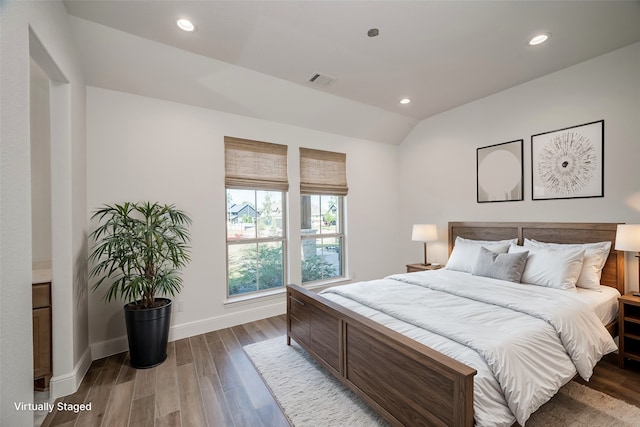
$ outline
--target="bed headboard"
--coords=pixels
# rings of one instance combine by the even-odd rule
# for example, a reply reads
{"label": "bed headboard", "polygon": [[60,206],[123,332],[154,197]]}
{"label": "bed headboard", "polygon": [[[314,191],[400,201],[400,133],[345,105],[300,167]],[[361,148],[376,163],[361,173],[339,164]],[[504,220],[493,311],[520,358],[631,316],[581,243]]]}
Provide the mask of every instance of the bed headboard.
{"label": "bed headboard", "polygon": [[612,241],[612,248],[603,270],[600,284],[616,288],[623,295],[625,291],[624,268],[624,253],[614,250],[617,223],[564,223],[542,222],[448,222],[449,237],[448,248],[450,254],[457,236],[470,239],[483,240],[500,240],[516,238],[521,245],[525,238],[534,239],[542,242],[559,243],[590,243],[606,241]]}

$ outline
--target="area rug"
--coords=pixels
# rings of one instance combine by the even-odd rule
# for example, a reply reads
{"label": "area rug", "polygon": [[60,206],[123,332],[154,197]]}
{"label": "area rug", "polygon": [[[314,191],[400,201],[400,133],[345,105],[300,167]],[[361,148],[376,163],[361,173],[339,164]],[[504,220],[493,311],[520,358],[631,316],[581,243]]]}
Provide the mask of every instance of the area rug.
{"label": "area rug", "polygon": [[[369,427],[378,426],[388,426],[387,422],[370,409],[363,401],[315,362],[308,354],[292,341],[292,345],[287,347],[285,336],[245,346],[245,350],[292,425],[296,427],[339,426]],[[631,405],[577,383],[571,381],[550,401],[533,414],[526,424],[526,427],[582,427],[587,426],[610,427],[636,427],[640,425],[640,408]]]}

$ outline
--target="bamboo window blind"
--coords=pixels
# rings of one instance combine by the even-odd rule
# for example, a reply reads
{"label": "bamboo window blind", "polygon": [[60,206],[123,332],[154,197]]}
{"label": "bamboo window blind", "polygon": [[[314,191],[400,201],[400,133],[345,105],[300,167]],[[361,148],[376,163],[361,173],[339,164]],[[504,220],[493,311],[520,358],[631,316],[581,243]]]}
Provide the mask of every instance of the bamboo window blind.
{"label": "bamboo window blind", "polygon": [[225,136],[225,183],[227,187],[235,188],[256,189],[280,191],[288,191],[287,158],[287,146],[279,144],[243,139]]}
{"label": "bamboo window blind", "polygon": [[346,174],[346,154],[305,148],[300,148],[300,188],[301,194],[318,194],[346,196],[348,192],[348,188]]}

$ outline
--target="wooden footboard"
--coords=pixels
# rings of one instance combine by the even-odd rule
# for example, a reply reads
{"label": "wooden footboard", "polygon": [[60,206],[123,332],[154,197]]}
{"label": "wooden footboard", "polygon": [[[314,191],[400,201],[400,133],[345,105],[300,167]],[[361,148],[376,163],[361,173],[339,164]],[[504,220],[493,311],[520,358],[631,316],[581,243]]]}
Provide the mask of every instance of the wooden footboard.
{"label": "wooden footboard", "polygon": [[339,305],[297,285],[289,285],[287,289],[287,342],[293,339],[339,380],[356,393],[374,409],[394,425],[417,426],[473,426],[473,380],[476,370]]}

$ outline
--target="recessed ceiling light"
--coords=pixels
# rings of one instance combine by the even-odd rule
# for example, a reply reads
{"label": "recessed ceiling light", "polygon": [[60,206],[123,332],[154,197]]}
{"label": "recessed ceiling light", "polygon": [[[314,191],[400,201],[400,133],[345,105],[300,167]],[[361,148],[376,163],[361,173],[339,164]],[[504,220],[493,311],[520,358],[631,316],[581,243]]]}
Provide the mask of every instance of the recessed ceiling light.
{"label": "recessed ceiling light", "polygon": [[196,27],[190,20],[182,18],[183,19],[178,19],[176,23],[179,28],[183,30],[188,32],[192,32],[196,30]]}
{"label": "recessed ceiling light", "polygon": [[542,33],[537,35],[536,35],[529,40],[528,43],[530,46],[534,46],[539,45],[547,41],[549,38],[551,34],[549,33]]}
{"label": "recessed ceiling light", "polygon": [[404,98],[400,100],[400,103],[403,104],[408,104],[412,101],[408,98]]}

